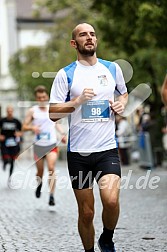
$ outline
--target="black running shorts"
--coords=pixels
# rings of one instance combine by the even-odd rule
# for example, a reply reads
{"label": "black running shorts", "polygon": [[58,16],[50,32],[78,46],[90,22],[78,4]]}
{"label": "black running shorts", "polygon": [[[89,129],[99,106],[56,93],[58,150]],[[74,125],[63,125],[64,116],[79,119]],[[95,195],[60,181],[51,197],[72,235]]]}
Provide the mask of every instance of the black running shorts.
{"label": "black running shorts", "polygon": [[11,147],[6,147],[5,144],[1,144],[1,151],[2,159],[5,160],[11,159],[14,160],[18,157],[20,150],[20,146],[19,144],[15,146]]}
{"label": "black running shorts", "polygon": [[94,179],[98,182],[100,178],[104,175],[109,174],[115,174],[121,177],[121,172],[120,161],[117,148],[109,150],[108,150],[101,152],[97,152],[89,154],[85,153],[81,154],[77,152],[67,152],[67,158],[69,173],[73,189],[83,189],[92,187]]}

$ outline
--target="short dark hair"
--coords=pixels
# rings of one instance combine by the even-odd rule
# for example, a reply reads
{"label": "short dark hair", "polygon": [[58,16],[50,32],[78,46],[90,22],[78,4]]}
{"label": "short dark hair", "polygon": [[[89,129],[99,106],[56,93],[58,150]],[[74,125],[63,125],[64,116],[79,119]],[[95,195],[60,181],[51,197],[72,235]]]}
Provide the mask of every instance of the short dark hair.
{"label": "short dark hair", "polygon": [[45,86],[41,85],[37,86],[34,90],[34,94],[36,95],[37,93],[41,93],[46,92],[44,93],[48,94],[48,92]]}

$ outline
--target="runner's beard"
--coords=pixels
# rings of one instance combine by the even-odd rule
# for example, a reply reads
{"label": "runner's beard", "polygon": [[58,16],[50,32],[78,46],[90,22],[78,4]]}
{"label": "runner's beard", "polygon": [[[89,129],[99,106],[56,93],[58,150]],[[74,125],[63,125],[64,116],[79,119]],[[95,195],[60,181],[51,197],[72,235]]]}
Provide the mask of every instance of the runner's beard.
{"label": "runner's beard", "polygon": [[76,40],[77,49],[80,54],[86,56],[93,56],[96,51],[96,48],[95,47],[91,49],[86,49],[78,44],[78,43]]}

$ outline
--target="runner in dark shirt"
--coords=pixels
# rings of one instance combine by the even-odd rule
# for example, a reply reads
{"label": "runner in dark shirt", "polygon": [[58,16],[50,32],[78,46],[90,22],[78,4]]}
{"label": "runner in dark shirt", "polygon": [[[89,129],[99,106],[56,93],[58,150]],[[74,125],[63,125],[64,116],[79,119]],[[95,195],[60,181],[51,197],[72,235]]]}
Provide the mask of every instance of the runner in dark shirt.
{"label": "runner in dark shirt", "polygon": [[14,165],[14,161],[17,157],[19,153],[20,149],[20,141],[22,134],[21,129],[22,125],[21,122],[17,119],[13,117],[13,114],[14,110],[12,106],[8,106],[6,112],[7,112],[7,116],[3,118],[0,119],[0,134],[1,148],[1,152],[3,163],[3,169],[5,170],[8,163],[10,164],[9,177],[8,184],[10,187],[11,176],[13,172]]}

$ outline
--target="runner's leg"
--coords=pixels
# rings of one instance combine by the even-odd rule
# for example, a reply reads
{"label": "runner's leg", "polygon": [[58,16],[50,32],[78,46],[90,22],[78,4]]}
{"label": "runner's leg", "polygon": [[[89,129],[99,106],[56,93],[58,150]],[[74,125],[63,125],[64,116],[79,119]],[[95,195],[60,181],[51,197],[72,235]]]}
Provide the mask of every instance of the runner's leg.
{"label": "runner's leg", "polygon": [[11,158],[9,162],[10,164],[9,177],[12,175],[14,167],[14,163],[15,161]]}
{"label": "runner's leg", "polygon": [[49,182],[50,193],[54,194],[56,181],[55,167],[58,155],[57,152],[52,151],[50,152],[46,155],[46,159],[49,173],[48,183]]}
{"label": "runner's leg", "polygon": [[90,188],[86,189],[80,189],[82,190],[74,189],[74,192],[77,200],[78,206],[78,215],[79,213],[78,220],[78,228],[81,239],[85,250],[88,250],[94,247],[94,239],[95,233],[93,224],[94,212],[94,202],[93,189],[88,189]]}
{"label": "runner's leg", "polygon": [[[105,241],[106,243],[111,242],[114,231],[115,228],[119,217],[119,198],[120,184],[120,180],[121,180],[119,176],[114,174],[107,174],[100,178],[99,182],[98,183],[100,191],[100,195],[103,207],[102,214],[102,218],[105,236]],[[110,238],[109,236],[110,233]]]}
{"label": "runner's leg", "polygon": [[37,170],[36,174],[37,184],[37,188],[35,193],[37,198],[39,198],[41,194],[42,182],[43,175],[44,171],[44,158],[42,158],[37,161],[36,162],[36,166]]}

